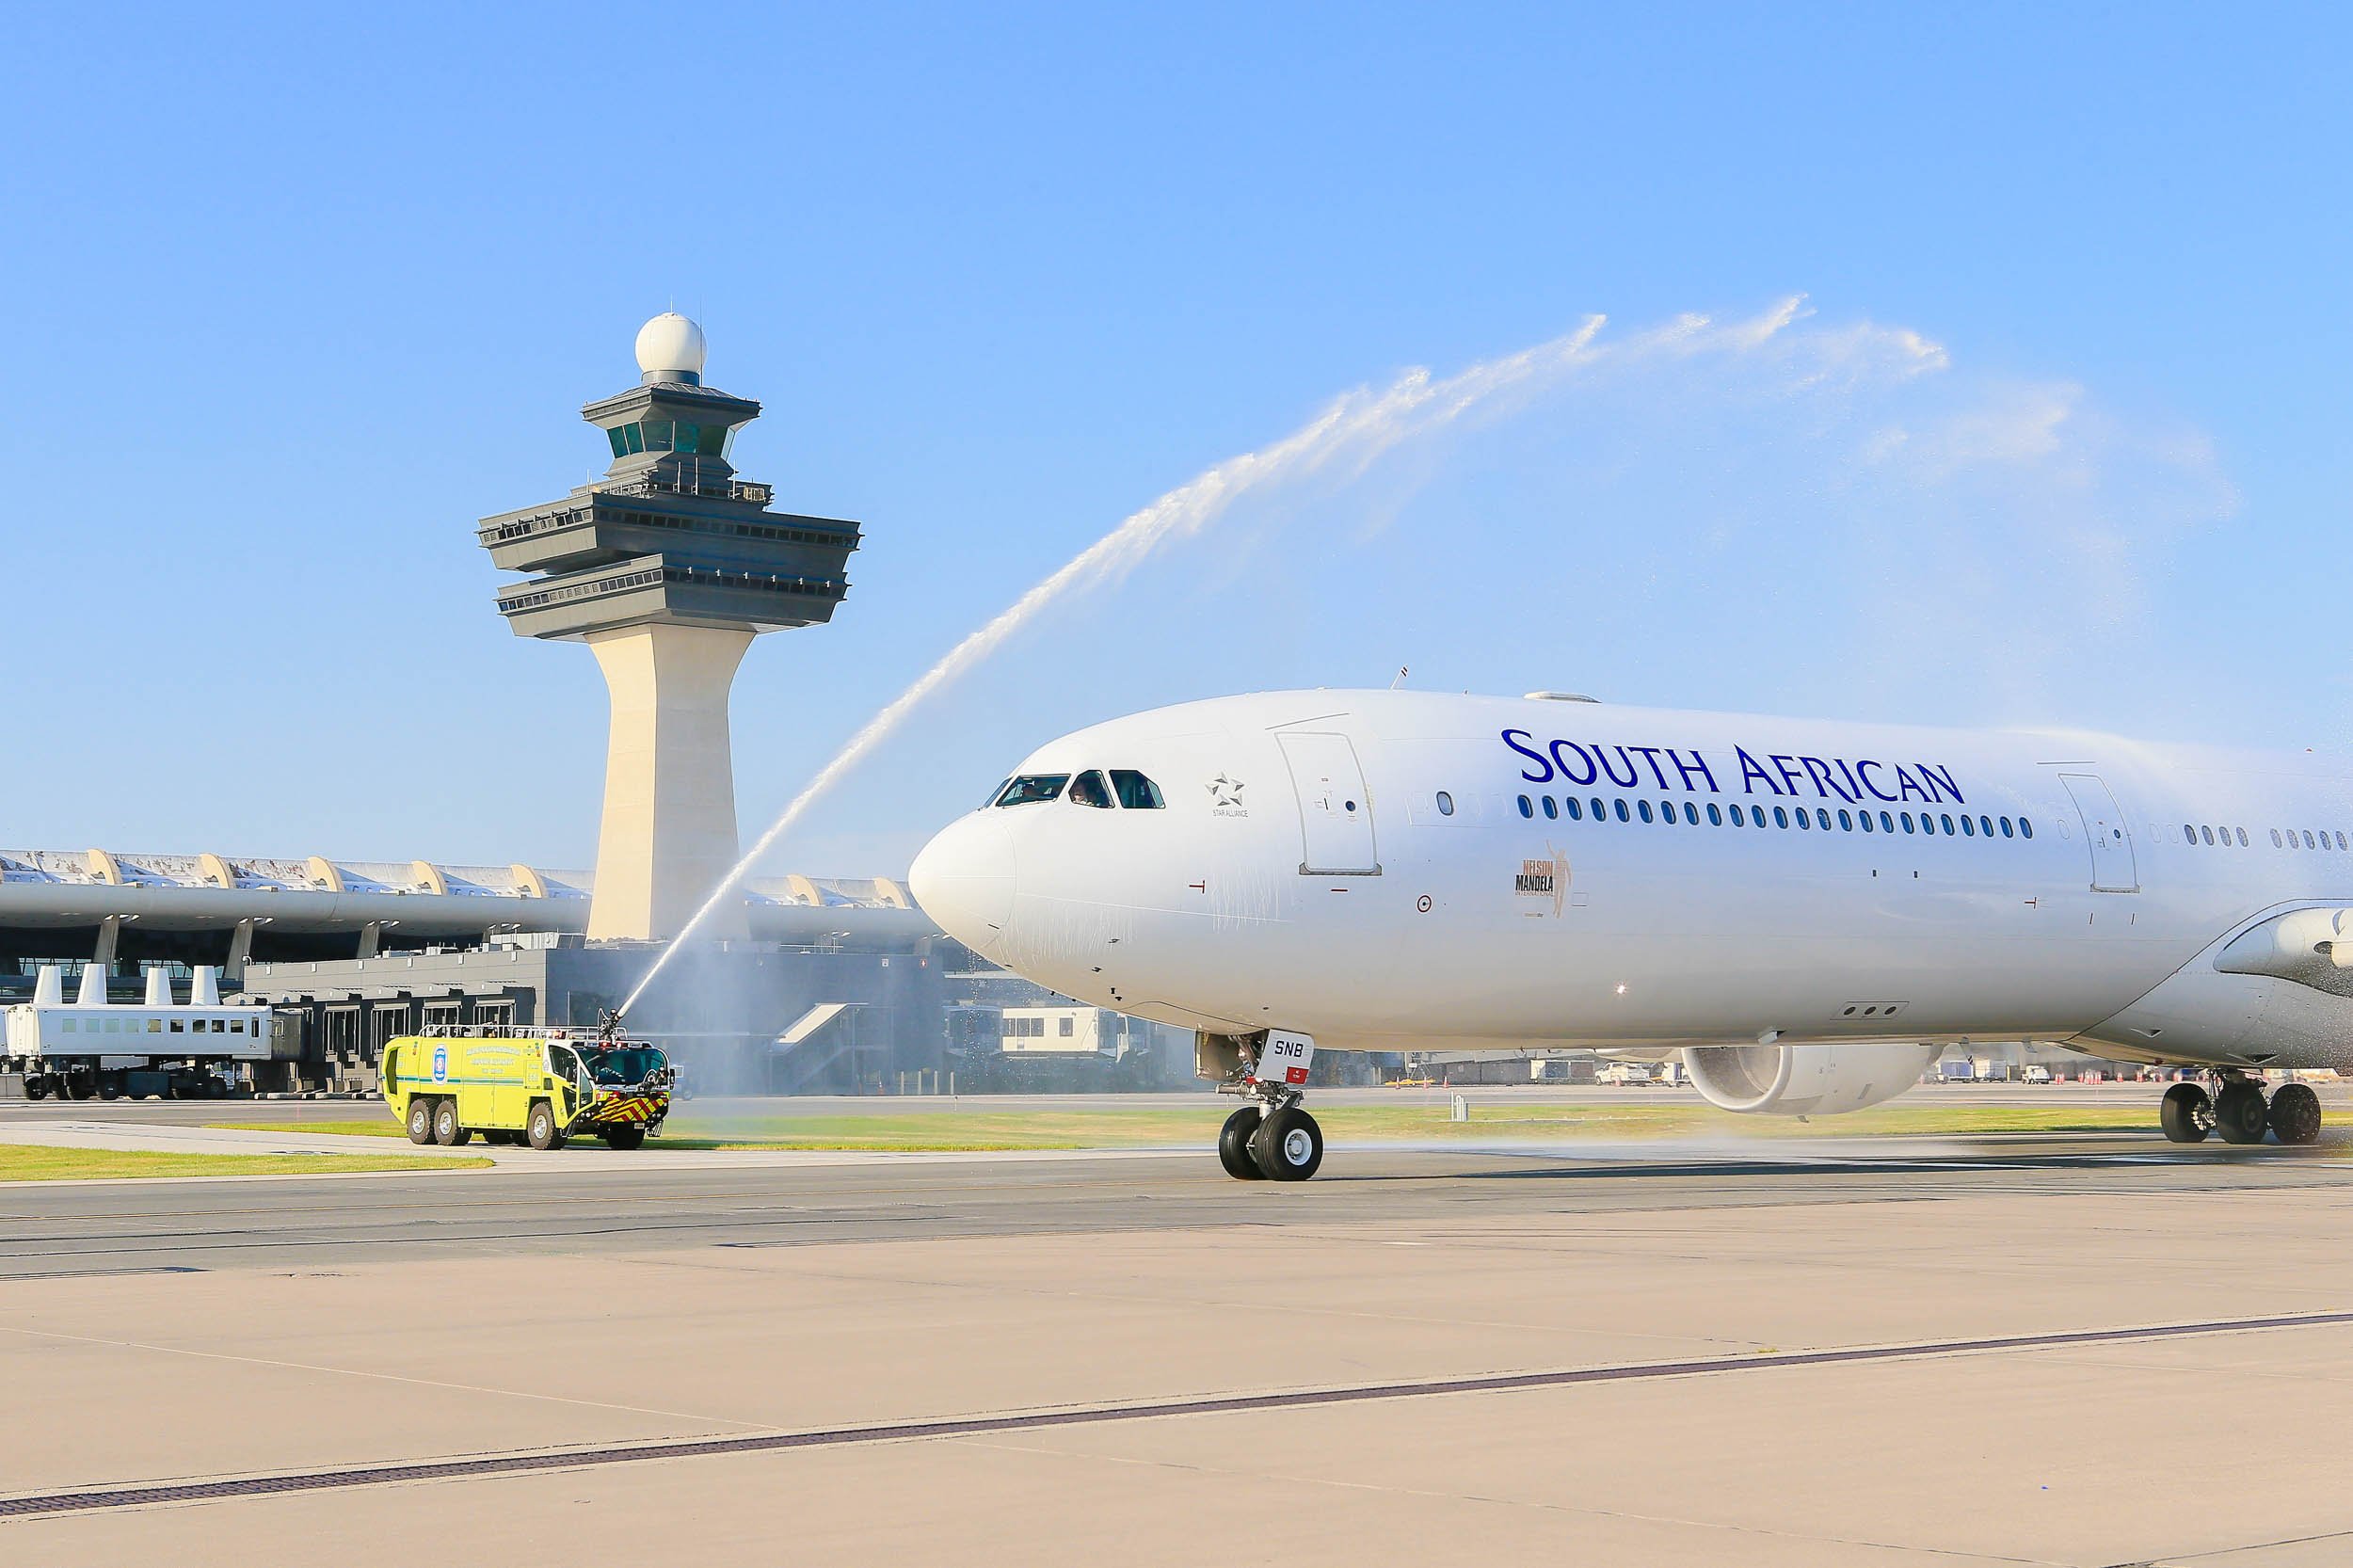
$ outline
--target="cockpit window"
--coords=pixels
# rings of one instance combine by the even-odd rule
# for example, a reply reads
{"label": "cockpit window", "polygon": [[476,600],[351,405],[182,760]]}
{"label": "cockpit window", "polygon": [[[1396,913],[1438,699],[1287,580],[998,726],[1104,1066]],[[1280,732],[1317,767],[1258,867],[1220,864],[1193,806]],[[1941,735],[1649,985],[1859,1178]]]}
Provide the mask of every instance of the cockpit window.
{"label": "cockpit window", "polygon": [[1111,795],[1100,772],[1090,770],[1078,776],[1070,786],[1069,800],[1080,806],[1107,809],[1112,808]]}
{"label": "cockpit window", "polygon": [[981,808],[988,808],[999,802],[1011,779],[1002,780],[988,792],[981,804]]}
{"label": "cockpit window", "polygon": [[1164,808],[1164,801],[1160,789],[1155,782],[1138,771],[1112,769],[1109,775],[1121,807],[1130,809],[1156,809]]}
{"label": "cockpit window", "polygon": [[996,804],[999,808],[1050,801],[1057,797],[1069,777],[1066,773],[1016,776],[1007,784],[998,797]]}

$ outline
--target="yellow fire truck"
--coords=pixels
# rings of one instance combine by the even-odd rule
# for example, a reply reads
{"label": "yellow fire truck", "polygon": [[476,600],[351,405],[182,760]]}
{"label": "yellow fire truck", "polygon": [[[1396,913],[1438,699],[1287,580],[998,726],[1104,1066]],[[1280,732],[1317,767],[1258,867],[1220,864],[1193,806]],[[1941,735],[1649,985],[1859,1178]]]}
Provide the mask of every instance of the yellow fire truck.
{"label": "yellow fire truck", "polygon": [[439,1031],[393,1039],[384,1048],[380,1066],[383,1096],[413,1143],[458,1145],[479,1131],[488,1143],[525,1144],[541,1150],[560,1148],[570,1136],[600,1136],[614,1149],[635,1149],[659,1129],[670,1107],[675,1073],[663,1052],[646,1042],[596,1033],[488,1027]]}

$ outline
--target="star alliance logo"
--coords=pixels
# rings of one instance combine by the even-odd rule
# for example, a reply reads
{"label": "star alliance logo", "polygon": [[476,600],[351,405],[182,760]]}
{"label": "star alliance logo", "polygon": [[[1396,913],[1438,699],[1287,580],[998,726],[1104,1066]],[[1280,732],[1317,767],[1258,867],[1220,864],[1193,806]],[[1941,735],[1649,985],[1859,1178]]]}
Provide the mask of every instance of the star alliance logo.
{"label": "star alliance logo", "polygon": [[1206,787],[1212,797],[1212,810],[1214,815],[1246,816],[1241,796],[1244,785],[1222,773]]}

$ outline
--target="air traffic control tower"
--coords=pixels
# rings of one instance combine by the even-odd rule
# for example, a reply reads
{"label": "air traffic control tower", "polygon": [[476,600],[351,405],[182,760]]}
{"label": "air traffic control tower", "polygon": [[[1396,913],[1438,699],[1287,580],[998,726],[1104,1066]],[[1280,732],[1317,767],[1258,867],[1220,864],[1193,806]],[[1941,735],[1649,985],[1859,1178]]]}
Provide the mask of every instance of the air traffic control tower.
{"label": "air traffic control tower", "polygon": [[[481,520],[477,535],[499,568],[540,575],[500,592],[497,605],[520,636],[587,643],[607,680],[611,712],[604,794],[589,938],[671,938],[731,869],[739,854],[729,737],[729,688],[742,657],[756,633],[828,621],[847,589],[845,563],[861,537],[857,523],[770,512],[771,487],[739,479],[728,459],[736,432],[760,413],[760,404],[704,386],[705,337],[696,323],[673,312],[648,320],[635,339],[640,385],[584,406],[582,417],[606,433],[613,459],[606,475],[557,501]],[[741,939],[747,928],[741,905],[717,910],[697,935]]]}

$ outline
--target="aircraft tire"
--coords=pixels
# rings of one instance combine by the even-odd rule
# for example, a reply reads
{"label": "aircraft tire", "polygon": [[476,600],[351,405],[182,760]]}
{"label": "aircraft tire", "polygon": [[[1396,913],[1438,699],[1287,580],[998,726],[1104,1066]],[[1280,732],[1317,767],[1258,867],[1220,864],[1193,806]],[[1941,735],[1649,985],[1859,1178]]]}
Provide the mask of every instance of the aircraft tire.
{"label": "aircraft tire", "polygon": [[1324,1140],[1318,1124],[1305,1111],[1291,1107],[1265,1116],[1250,1139],[1249,1151],[1259,1169],[1269,1179],[1279,1181],[1305,1181],[1315,1174],[1324,1154]]}
{"label": "aircraft tire", "polygon": [[1229,1116],[1222,1128],[1217,1142],[1217,1151],[1221,1164],[1229,1176],[1239,1180],[1254,1181],[1265,1179],[1265,1173],[1259,1169],[1250,1150],[1249,1140],[1263,1119],[1259,1110],[1246,1106]]}
{"label": "aircraft tire", "polygon": [[2215,1102],[2215,1125],[2226,1143],[2236,1144],[2261,1144],[2268,1129],[2268,1116],[2262,1091],[2251,1082],[2236,1081],[2226,1084]]}
{"label": "aircraft tire", "polygon": [[2204,1141],[2208,1134],[2208,1119],[2211,1110],[2210,1098],[2201,1086],[2188,1082],[2177,1082],[2167,1090],[2161,1101],[2160,1123],[2167,1140],[2177,1143],[2193,1144]]}
{"label": "aircraft tire", "polygon": [[2269,1125],[2282,1144],[2303,1144],[2314,1142],[2320,1133],[2322,1114],[2317,1094],[2304,1083],[2292,1082],[2280,1087],[2271,1097],[2268,1112]]}

